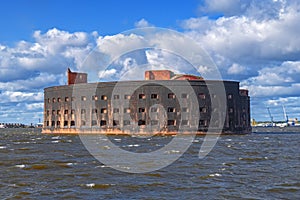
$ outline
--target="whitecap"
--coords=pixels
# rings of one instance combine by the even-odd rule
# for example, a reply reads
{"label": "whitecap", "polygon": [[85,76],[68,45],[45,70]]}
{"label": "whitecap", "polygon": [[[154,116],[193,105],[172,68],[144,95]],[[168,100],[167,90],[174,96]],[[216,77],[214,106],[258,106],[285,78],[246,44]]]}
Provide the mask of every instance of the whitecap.
{"label": "whitecap", "polygon": [[52,143],[59,143],[61,141],[59,140],[56,140],[52,141]]}
{"label": "whitecap", "polygon": [[6,149],[8,147],[4,146],[0,146],[0,149]]}
{"label": "whitecap", "polygon": [[221,177],[223,175],[216,173],[215,174],[211,174],[208,176],[213,177]]}
{"label": "whitecap", "polygon": [[89,183],[85,185],[88,187],[94,187],[95,185],[95,183]]}
{"label": "whitecap", "polygon": [[20,165],[15,165],[15,167],[20,168],[25,168],[25,165],[23,164],[18,164]]}

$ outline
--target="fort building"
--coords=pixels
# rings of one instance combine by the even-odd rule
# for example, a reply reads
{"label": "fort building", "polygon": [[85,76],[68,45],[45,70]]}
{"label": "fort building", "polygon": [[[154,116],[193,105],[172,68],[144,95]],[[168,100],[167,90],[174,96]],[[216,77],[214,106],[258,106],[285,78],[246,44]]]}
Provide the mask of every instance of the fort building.
{"label": "fort building", "polygon": [[[49,87],[44,89],[44,112],[43,133],[75,134],[86,133],[109,134],[129,134],[132,132],[139,132],[144,133],[153,132],[161,134],[174,134],[177,130],[195,131],[199,134],[204,134],[209,130],[213,130],[220,131],[225,134],[245,134],[251,132],[250,115],[250,99],[248,91],[239,87],[239,82],[234,81],[212,80],[205,80],[201,77],[192,75],[180,74],[176,74],[168,70],[155,70],[145,71],[145,80],[135,81],[105,82],[87,83],[87,74],[73,72],[68,68],[68,85]],[[221,84],[224,88],[224,93],[222,99],[215,86]],[[211,102],[219,102],[222,109]],[[192,90],[185,90],[187,83]]]}

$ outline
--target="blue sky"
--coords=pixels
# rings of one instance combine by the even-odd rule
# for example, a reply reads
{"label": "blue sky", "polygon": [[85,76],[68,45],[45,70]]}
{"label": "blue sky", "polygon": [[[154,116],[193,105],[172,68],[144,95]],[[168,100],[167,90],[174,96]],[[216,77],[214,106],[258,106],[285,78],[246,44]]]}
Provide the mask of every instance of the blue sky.
{"label": "blue sky", "polygon": [[[251,97],[251,105],[252,117],[258,120],[269,120],[267,106],[271,111],[275,120],[283,120],[282,104],[284,105],[290,118],[300,118],[300,41],[299,37],[300,29],[300,3],[296,0],[267,0],[263,1],[253,0],[217,0],[161,1],[157,0],[147,1],[132,0],[128,1],[115,0],[110,1],[56,0],[13,0],[1,2],[0,17],[0,122],[36,123],[43,118],[43,88],[54,85],[66,84],[65,72],[69,65],[73,70],[90,71],[89,66],[82,66],[83,61],[96,46],[102,56],[113,56],[116,52],[116,45],[125,44],[134,46],[137,42],[130,36],[122,36],[121,32],[131,29],[149,26],[159,27],[172,29],[192,38],[211,56],[218,67],[224,79],[240,81],[241,87],[249,89]],[[162,56],[171,63],[175,60],[163,52],[149,52],[146,56],[148,60],[157,63]],[[130,63],[135,61],[126,59],[123,64]]]}

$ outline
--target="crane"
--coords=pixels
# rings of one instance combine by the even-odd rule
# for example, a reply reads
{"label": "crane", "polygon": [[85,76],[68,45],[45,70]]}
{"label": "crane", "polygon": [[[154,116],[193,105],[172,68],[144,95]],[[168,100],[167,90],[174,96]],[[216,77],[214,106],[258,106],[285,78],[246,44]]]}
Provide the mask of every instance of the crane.
{"label": "crane", "polygon": [[270,111],[269,107],[267,107],[268,113],[270,117],[271,121],[271,126],[273,126],[274,125],[273,118]]}

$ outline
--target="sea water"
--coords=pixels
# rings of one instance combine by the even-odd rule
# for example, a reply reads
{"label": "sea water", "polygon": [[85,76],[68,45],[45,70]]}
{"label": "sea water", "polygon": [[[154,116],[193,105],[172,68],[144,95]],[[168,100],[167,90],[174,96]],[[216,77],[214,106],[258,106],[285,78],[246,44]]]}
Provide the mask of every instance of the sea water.
{"label": "sea water", "polygon": [[[221,136],[212,151],[202,159],[198,159],[198,153],[203,141],[203,136],[196,137],[192,145],[177,161],[166,167],[156,171],[138,174],[122,172],[106,166],[91,155],[82,143],[79,136],[69,135],[42,135],[39,129],[0,129],[0,199],[14,199],[18,198],[31,199],[149,199],[298,199],[300,195],[300,133],[258,133],[246,135],[231,135]],[[125,151],[142,152],[148,152],[159,148],[172,140],[171,136],[159,136],[137,141],[128,136],[110,136],[109,139],[116,144],[120,144]]]}

